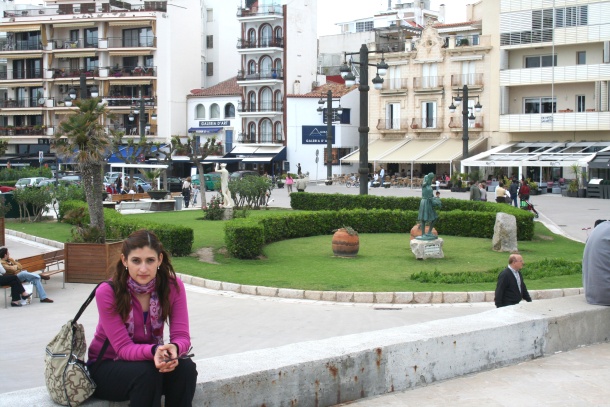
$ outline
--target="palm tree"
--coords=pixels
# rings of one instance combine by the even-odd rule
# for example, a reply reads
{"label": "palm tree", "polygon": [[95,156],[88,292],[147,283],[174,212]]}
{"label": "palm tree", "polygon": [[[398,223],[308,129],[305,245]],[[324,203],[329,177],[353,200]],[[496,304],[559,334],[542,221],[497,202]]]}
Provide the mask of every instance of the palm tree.
{"label": "palm tree", "polygon": [[101,120],[106,114],[104,105],[99,103],[99,99],[93,98],[78,101],[74,104],[81,109],[77,114],[69,116],[67,120],[60,123],[58,132],[55,136],[55,142],[58,153],[73,157],[80,168],[82,181],[90,216],[90,227],[99,231],[98,243],[105,243],[105,226],[101,193],[103,189],[103,178],[102,173],[106,155],[111,143],[111,137],[106,133]]}

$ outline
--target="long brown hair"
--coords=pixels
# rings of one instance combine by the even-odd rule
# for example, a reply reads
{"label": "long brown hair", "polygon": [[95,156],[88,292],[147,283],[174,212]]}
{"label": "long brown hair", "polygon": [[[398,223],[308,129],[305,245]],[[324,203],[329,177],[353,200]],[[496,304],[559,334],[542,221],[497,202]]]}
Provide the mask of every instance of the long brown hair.
{"label": "long brown hair", "polygon": [[[166,322],[170,312],[170,303],[169,299],[170,289],[170,283],[179,289],[176,279],[176,275],[167,252],[160,241],[154,233],[145,229],[141,229],[132,233],[130,236],[123,241],[122,254],[126,260],[131,251],[139,248],[148,247],[155,251],[158,255],[162,254],[163,258],[156,275],[156,290],[158,294],[162,310],[162,321]],[[127,320],[131,307],[131,296],[127,288],[127,282],[129,274],[121,259],[118,260],[113,277],[116,311],[125,322]]]}

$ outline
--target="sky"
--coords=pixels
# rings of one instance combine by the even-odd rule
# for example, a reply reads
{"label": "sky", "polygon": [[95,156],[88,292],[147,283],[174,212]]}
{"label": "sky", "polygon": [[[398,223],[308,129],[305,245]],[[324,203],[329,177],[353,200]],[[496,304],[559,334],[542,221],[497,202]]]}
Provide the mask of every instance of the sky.
{"label": "sky", "polygon": [[[319,0],[317,5],[318,9],[318,36],[323,35],[340,34],[339,27],[335,26],[334,23],[349,21],[370,16],[380,11],[387,10],[388,0]],[[465,5],[474,3],[478,0],[431,0],[431,10],[438,10],[440,4],[445,4],[446,14],[446,22],[449,23],[465,21],[466,17]],[[397,0],[392,0],[393,5]],[[403,0],[403,2],[407,2],[411,0]]]}

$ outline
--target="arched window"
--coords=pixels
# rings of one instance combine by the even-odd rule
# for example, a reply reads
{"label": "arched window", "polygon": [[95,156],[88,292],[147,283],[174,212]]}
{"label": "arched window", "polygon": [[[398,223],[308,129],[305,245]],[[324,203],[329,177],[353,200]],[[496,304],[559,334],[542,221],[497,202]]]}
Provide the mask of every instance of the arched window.
{"label": "arched window", "polygon": [[272,42],[272,30],[271,26],[267,25],[264,25],[261,29],[261,36],[260,34],[261,40],[261,44],[259,44],[263,47],[267,47],[271,46]]}
{"label": "arched window", "polygon": [[260,135],[260,142],[263,143],[271,143],[272,141],[272,124],[271,120],[267,119],[263,119],[261,122],[260,126],[261,130]]}
{"label": "arched window", "polygon": [[283,141],[282,123],[279,121],[275,123],[274,128],[274,132],[275,142],[278,143],[282,143]]}
{"label": "arched window", "polygon": [[204,119],[205,117],[205,108],[202,104],[198,104],[197,106],[196,104],[195,114],[195,118],[200,119]]}
{"label": "arched window", "polygon": [[275,45],[281,47],[283,44],[283,31],[281,27],[276,27],[274,30],[274,37]]}
{"label": "arched window", "polygon": [[260,72],[261,78],[270,78],[271,76],[273,67],[272,66],[272,60],[269,56],[265,56],[261,59],[260,64]]}
{"label": "arched window", "polygon": [[248,95],[248,105],[245,111],[249,112],[253,112],[257,111],[256,108],[256,95],[254,91],[250,91]]}
{"label": "arched window", "polygon": [[270,111],[274,110],[273,108],[272,91],[268,88],[264,88],[261,92],[261,111]]}
{"label": "arched window", "polygon": [[274,110],[277,111],[282,111],[283,109],[283,98],[282,94],[280,90],[277,90],[274,95],[274,103],[275,107]]}
{"label": "arched window", "polygon": [[249,46],[252,47],[256,47],[256,33],[254,29],[250,29],[248,32],[248,38]]}
{"label": "arched window", "polygon": [[256,125],[254,122],[250,122],[248,126],[247,142],[248,141],[253,143],[257,141],[256,136]]}
{"label": "arched window", "polygon": [[219,119],[220,117],[220,109],[218,104],[215,103],[211,105],[210,110],[210,118],[213,119]]}
{"label": "arched window", "polygon": [[224,108],[224,117],[227,118],[235,118],[235,106],[231,103],[227,103]]}
{"label": "arched window", "polygon": [[248,62],[248,74],[255,74],[256,72],[256,62],[252,60]]}
{"label": "arched window", "polygon": [[277,75],[281,76],[283,75],[282,68],[282,60],[279,58],[275,60],[274,64],[274,68],[277,74]]}

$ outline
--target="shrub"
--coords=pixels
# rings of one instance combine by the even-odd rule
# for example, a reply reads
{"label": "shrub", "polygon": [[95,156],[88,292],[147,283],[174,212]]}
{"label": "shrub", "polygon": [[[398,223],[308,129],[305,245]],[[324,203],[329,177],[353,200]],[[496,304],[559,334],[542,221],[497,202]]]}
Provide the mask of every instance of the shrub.
{"label": "shrub", "polygon": [[28,221],[37,221],[41,220],[43,214],[49,204],[51,204],[53,199],[51,194],[47,189],[39,188],[25,188],[21,189],[17,189],[13,191],[13,197],[19,208],[20,220],[24,221],[27,216]]}
{"label": "shrub", "polygon": [[260,209],[260,207],[266,205],[272,189],[272,182],[267,177],[251,176],[245,176],[243,178],[229,182],[229,189],[236,206],[236,207],[241,208],[248,207],[254,209]]}
{"label": "shrub", "polygon": [[223,208],[221,207],[222,199],[221,195],[217,195],[212,197],[209,204],[208,203],[207,209],[204,209],[204,220],[221,220],[223,216]]}

